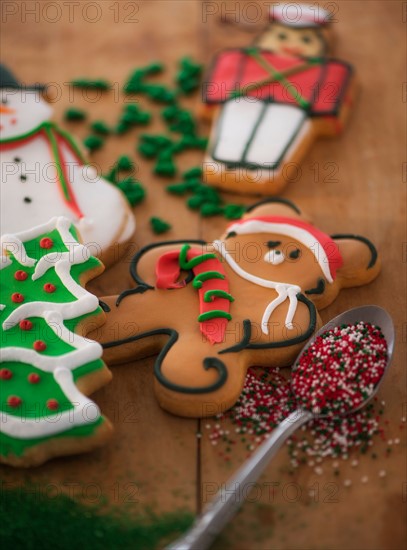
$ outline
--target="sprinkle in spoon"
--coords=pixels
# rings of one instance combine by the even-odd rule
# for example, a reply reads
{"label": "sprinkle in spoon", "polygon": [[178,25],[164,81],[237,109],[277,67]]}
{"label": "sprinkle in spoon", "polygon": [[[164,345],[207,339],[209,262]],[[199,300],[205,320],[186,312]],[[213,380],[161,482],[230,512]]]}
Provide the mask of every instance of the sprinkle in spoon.
{"label": "sprinkle in spoon", "polygon": [[[286,418],[259,447],[222,489],[217,494],[189,531],[182,537],[168,546],[165,550],[206,550],[236,513],[242,503],[240,490],[251,483],[255,483],[287,438],[297,429],[314,418],[341,416],[354,413],[366,405],[375,395],[392,360],[395,335],[392,319],[386,311],[378,306],[370,305],[349,310],[336,317],[318,331],[303,348],[296,360],[292,369],[294,382],[292,388],[297,400],[301,405]],[[373,387],[371,381],[366,396],[362,399],[347,399],[348,394],[352,395],[353,389],[352,385],[340,388],[344,392],[330,392],[337,397],[331,411],[329,411],[329,396],[326,410],[318,405],[312,405],[312,400],[307,398],[305,388],[300,386],[298,375],[302,367],[309,348],[322,339],[318,338],[329,331],[359,323],[368,324],[380,328],[382,338],[388,344],[385,356],[377,351],[378,362],[382,362],[382,368],[377,370]],[[338,406],[338,395],[344,395],[346,403],[343,407]],[[340,333],[335,341],[335,345],[340,346],[343,340]],[[380,336],[377,344],[380,348]],[[302,391],[302,395],[297,394]]]}

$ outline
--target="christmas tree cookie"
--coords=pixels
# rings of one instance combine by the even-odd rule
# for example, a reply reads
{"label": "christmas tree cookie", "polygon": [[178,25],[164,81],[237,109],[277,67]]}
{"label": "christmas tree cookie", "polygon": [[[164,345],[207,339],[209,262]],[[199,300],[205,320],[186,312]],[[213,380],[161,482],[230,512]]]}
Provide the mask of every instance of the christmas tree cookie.
{"label": "christmas tree cookie", "polygon": [[[37,465],[52,457],[90,450],[105,441],[111,431],[110,423],[102,416],[96,404],[85,396],[109,382],[111,375],[101,358],[102,349],[99,344],[84,337],[91,326],[96,329],[104,323],[104,314],[96,297],[85,290],[84,284],[103,270],[103,265],[78,241],[76,232],[70,220],[61,217],[51,219],[47,224],[14,235],[6,234],[1,237],[0,274],[0,389],[1,422],[0,427],[0,462],[18,466]],[[85,319],[87,323],[86,332],[83,326]]]}

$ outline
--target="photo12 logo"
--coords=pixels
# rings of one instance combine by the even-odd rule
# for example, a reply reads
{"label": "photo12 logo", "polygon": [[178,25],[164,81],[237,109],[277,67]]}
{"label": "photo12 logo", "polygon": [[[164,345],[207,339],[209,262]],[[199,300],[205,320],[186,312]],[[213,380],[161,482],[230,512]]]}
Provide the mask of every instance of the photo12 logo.
{"label": "photo12 logo", "polygon": [[131,1],[127,2],[111,1],[95,2],[66,1],[58,2],[42,2],[38,1],[26,2],[10,1],[6,0],[0,4],[1,16],[1,22],[5,24],[17,19],[22,23],[57,23],[62,20],[66,21],[73,24],[82,21],[91,24],[97,23],[103,19],[109,20],[115,23],[139,23],[138,15],[140,11],[140,3]]}
{"label": "photo12 logo", "polygon": [[[202,22],[207,23],[214,19],[217,19],[224,23],[230,23],[246,25],[252,25],[259,24],[268,19],[273,20],[275,11],[283,14],[285,20],[290,24],[294,24],[300,20],[304,15],[304,4],[295,2],[239,2],[211,1],[202,4]],[[339,5],[335,2],[320,3],[314,2],[306,5],[306,9],[310,12],[311,20],[321,22],[322,15],[329,13],[329,20],[332,24],[338,21],[336,17],[339,11]]]}

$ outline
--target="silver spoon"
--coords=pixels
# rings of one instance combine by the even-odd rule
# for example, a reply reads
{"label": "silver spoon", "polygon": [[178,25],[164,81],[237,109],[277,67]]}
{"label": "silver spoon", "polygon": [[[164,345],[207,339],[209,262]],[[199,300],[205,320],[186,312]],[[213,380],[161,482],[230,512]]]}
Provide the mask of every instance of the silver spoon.
{"label": "silver spoon", "polygon": [[[288,437],[298,428],[314,418],[322,418],[322,415],[316,415],[304,409],[298,408],[287,417],[258,448],[229,481],[217,494],[213,500],[188,532],[176,541],[167,546],[165,550],[207,550],[213,541],[235,514],[241,505],[240,497],[240,487],[256,482],[266,467]],[[367,404],[375,395],[391,362],[394,346],[395,333],[392,319],[385,310],[377,306],[370,305],[356,308],[346,311],[333,319],[319,330],[308,342],[301,351],[294,364],[293,369],[297,366],[302,355],[318,336],[325,332],[343,324],[351,324],[362,321],[376,325],[380,328],[387,342],[388,350],[388,358],[384,374],[372,394],[357,407],[347,413],[352,414]]]}

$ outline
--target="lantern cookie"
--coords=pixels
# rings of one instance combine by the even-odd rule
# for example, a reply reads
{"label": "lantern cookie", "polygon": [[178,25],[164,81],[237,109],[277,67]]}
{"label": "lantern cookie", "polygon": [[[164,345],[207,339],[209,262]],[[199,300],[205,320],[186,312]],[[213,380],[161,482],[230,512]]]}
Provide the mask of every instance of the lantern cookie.
{"label": "lantern cookie", "polygon": [[309,223],[296,207],[287,201],[276,199],[250,209],[241,220],[232,224],[221,239],[210,244],[199,241],[162,243],[147,246],[133,258],[130,272],[138,286],[117,296],[102,298],[111,311],[106,314],[107,323],[90,335],[104,345],[107,364],[121,363],[159,351],[155,366],[155,387],[158,400],[165,409],[181,416],[201,417],[215,414],[232,406],[240,395],[248,367],[289,365],[320,323],[317,311],[333,302],[341,288],[366,284],[378,275],[380,266],[374,246],[362,237],[341,235],[330,237]]}
{"label": "lantern cookie", "polygon": [[341,133],[347,120],[354,97],[355,85],[352,67],[348,64],[328,57],[330,34],[330,14],[317,5],[277,4],[271,8],[271,23],[258,38],[252,47],[226,50],[217,55],[203,85],[204,115],[215,118],[204,166],[204,178],[207,183],[235,192],[271,195],[279,193],[289,180],[298,179],[298,165],[315,139],[321,136],[334,136]]}
{"label": "lantern cookie", "polygon": [[0,383],[1,391],[0,462],[18,466],[38,465],[51,457],[87,451],[103,443],[111,433],[110,423],[101,415],[97,405],[84,396],[98,389],[110,380],[111,375],[101,359],[102,349],[100,345],[84,337],[88,329],[98,327],[105,319],[97,298],[83,288],[84,284],[103,270],[102,264],[88,253],[87,249],[77,241],[75,230],[67,218],[53,218],[49,223],[15,235],[4,235],[1,239],[0,273],[1,291],[0,316]]}
{"label": "lantern cookie", "polygon": [[63,215],[72,220],[78,228],[84,243],[90,245],[92,253],[101,258],[105,264],[110,264],[118,258],[118,246],[128,241],[134,233],[135,223],[134,217],[124,195],[116,188],[97,174],[95,169],[87,165],[82,153],[71,136],[49,120],[52,114],[51,107],[41,98],[41,87],[26,87],[20,84],[4,66],[0,65],[0,141],[1,163],[1,208],[0,212],[1,234],[19,232],[47,222],[52,216]]}

